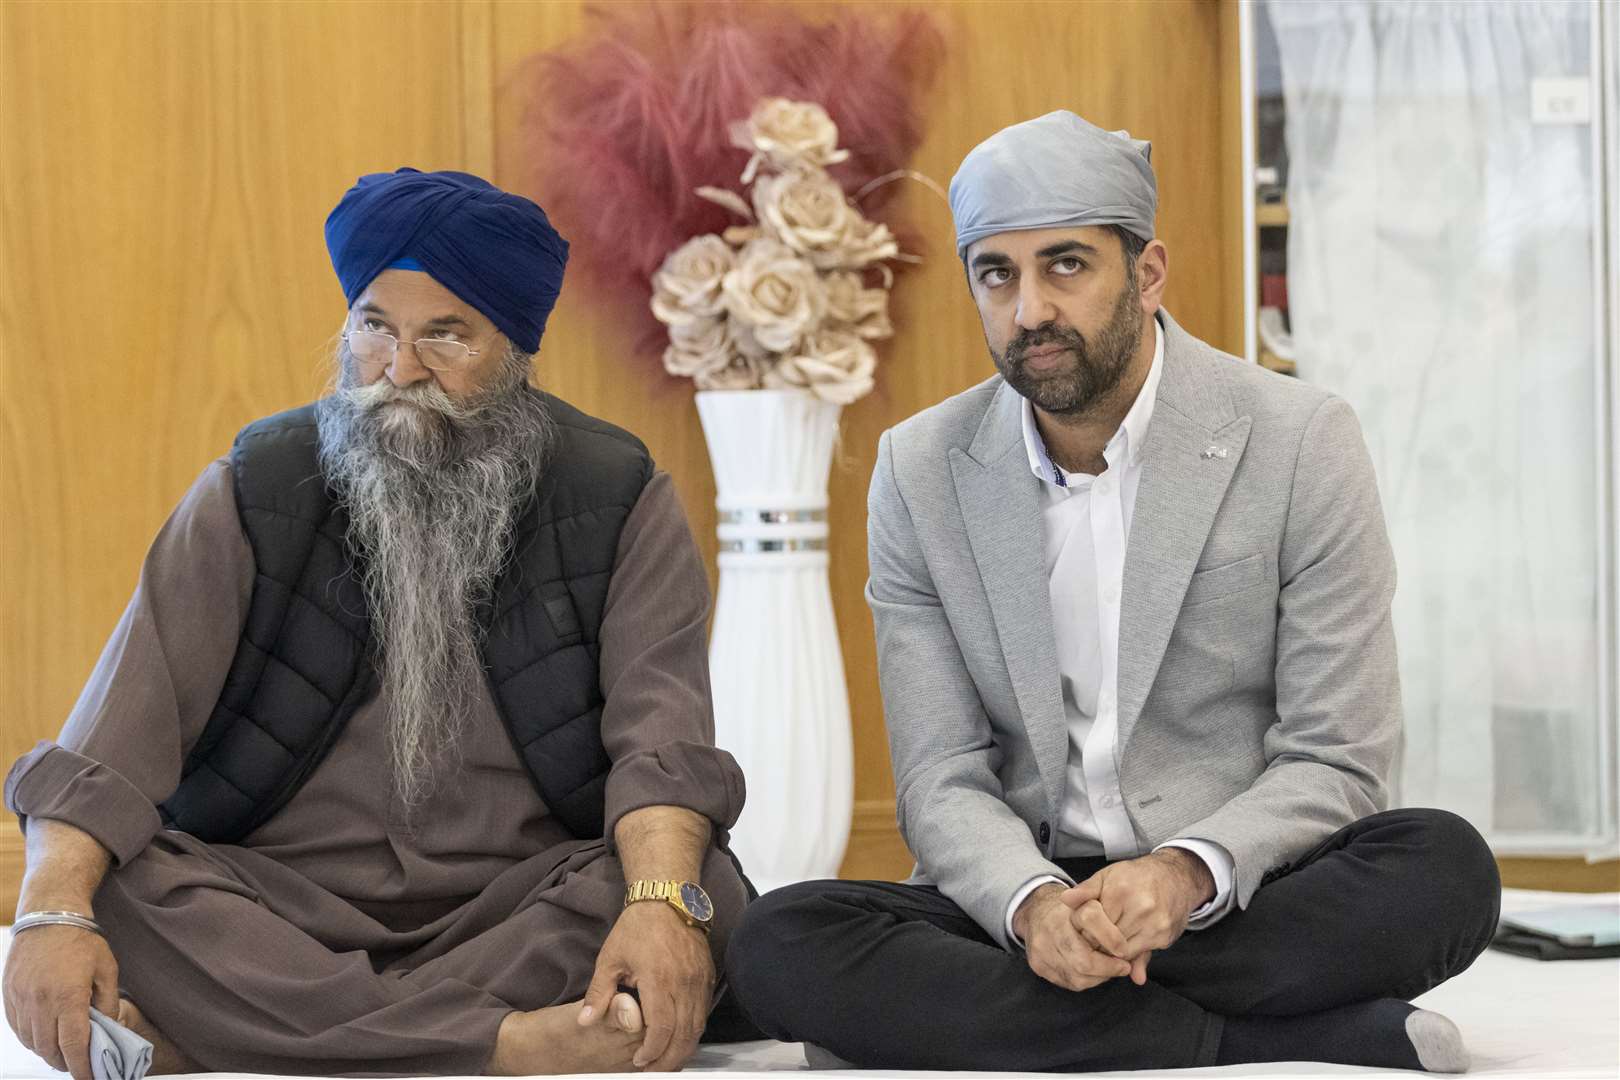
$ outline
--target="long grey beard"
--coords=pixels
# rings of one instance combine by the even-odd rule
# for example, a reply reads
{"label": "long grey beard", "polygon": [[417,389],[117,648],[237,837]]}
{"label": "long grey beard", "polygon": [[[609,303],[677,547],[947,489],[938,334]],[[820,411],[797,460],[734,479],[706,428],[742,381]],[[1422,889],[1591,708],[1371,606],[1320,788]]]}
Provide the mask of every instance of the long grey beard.
{"label": "long grey beard", "polygon": [[482,634],[474,612],[489,596],[509,556],[517,517],[535,490],[552,433],[551,418],[542,398],[527,386],[530,357],[512,348],[490,386],[471,397],[452,399],[431,380],[400,389],[384,378],[363,387],[356,382],[352,357],[340,353],[338,387],[316,406],[320,459],[326,479],[351,515],[347,543],[363,570],[363,579],[383,686],[389,702],[390,765],[397,795],[408,810],[432,795],[436,763],[457,761],[457,743],[483,687]]}

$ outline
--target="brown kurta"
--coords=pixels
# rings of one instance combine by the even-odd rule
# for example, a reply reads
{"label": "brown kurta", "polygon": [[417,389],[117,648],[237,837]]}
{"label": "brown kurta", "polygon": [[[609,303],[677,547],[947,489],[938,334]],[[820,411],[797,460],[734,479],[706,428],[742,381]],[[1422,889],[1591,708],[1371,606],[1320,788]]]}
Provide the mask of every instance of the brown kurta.
{"label": "brown kurta", "polygon": [[[110,934],[125,991],[185,1051],[208,1068],[284,1072],[480,1072],[505,1013],[578,999],[587,985],[597,950],[621,907],[624,881],[609,840],[576,840],[549,814],[520,763],[486,690],[429,800],[406,814],[391,791],[384,690],[359,708],[331,752],[286,806],[237,845],[210,845],[162,828],[155,807],[175,789],[183,762],[218,699],[247,611],[256,568],[236,511],[230,465],[222,459],[206,469],[153,542],[133,598],[56,743],[44,742],[16,763],[5,783],[6,804],[20,815],[62,820],[85,830],[111,850],[115,866],[96,898],[96,913]],[[709,598],[706,574],[669,477],[659,472],[648,485],[622,531],[601,628],[602,739],[613,764],[606,789],[607,837],[622,814],[649,804],[687,806],[725,829],[735,822],[743,797],[742,775],[729,755],[714,748],[705,641]],[[711,851],[702,878],[718,909],[711,943],[719,957],[745,899],[728,858]]]}

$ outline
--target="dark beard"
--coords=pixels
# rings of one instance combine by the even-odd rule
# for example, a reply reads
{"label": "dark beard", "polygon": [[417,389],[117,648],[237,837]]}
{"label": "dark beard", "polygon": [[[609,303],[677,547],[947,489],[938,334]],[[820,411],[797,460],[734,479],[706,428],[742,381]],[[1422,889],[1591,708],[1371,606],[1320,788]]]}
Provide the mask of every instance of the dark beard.
{"label": "dark beard", "polygon": [[356,382],[352,357],[340,356],[340,386],[315,407],[324,477],[351,516],[347,542],[363,573],[377,659],[389,704],[390,762],[397,794],[408,808],[431,794],[435,762],[444,750],[452,752],[485,682],[476,607],[489,597],[510,553],[514,524],[536,488],[553,429],[543,398],[526,384],[530,357],[512,349],[487,389],[453,400],[431,380],[400,389],[384,378],[363,387]]}
{"label": "dark beard", "polygon": [[[1050,324],[1020,331],[1001,356],[991,355],[998,369],[1012,388],[1047,414],[1082,415],[1115,390],[1128,368],[1142,338],[1140,298],[1134,274],[1130,274],[1107,321],[1089,344],[1077,329]],[[1025,360],[1028,351],[1053,344],[1069,350],[1074,360],[1068,368],[1039,374],[1029,372]]]}

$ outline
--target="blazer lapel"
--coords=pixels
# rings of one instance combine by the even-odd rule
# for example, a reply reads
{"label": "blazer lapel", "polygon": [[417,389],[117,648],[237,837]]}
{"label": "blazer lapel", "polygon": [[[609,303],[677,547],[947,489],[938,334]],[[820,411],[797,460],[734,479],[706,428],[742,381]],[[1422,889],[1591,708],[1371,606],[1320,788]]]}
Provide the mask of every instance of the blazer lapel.
{"label": "blazer lapel", "polygon": [[1206,347],[1183,331],[1165,313],[1163,317],[1165,340],[1165,366],[1143,450],[1142,471],[1126,553],[1120,626],[1118,748],[1123,753],[1158,672],[1192,574],[1248,441],[1250,417],[1237,417],[1212,365],[1232,362],[1212,355]]}
{"label": "blazer lapel", "polygon": [[951,449],[950,464],[969,543],[986,591],[1022,721],[1041,776],[1054,802],[1060,798],[1065,778],[1068,739],[1059,678],[1052,616],[1045,568],[1039,480],[1031,472],[1023,445],[1019,396],[1002,383],[969,450]]}

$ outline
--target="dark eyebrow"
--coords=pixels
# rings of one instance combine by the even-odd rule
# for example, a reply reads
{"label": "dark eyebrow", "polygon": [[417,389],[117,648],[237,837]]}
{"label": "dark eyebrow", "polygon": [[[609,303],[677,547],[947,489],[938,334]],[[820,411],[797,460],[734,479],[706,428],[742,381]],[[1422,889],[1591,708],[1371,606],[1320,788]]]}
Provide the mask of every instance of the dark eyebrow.
{"label": "dark eyebrow", "polygon": [[1067,240],[1050,245],[1041,249],[1036,253],[1038,257],[1043,259],[1071,253],[1081,253],[1094,256],[1100,254],[1099,249],[1091,245],[1075,240]]}
{"label": "dark eyebrow", "polygon": [[973,257],[971,262],[972,268],[977,270],[989,267],[999,267],[1012,265],[1012,260],[1004,254],[997,252],[983,252]]}

